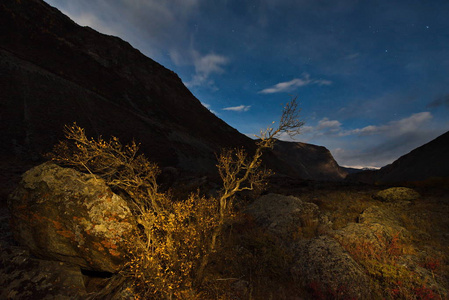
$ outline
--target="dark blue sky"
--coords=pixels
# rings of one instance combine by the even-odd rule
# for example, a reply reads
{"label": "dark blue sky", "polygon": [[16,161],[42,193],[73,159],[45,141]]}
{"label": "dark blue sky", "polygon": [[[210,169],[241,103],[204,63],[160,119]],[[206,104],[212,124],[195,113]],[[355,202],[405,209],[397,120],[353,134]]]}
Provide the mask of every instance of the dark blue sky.
{"label": "dark blue sky", "polygon": [[449,0],[420,1],[292,0],[258,0],[250,1],[218,0],[45,0],[80,24],[92,27],[101,32],[121,37],[145,54],[177,73],[199,100],[219,117],[244,134],[255,134],[278,119],[282,108],[281,104],[289,101],[291,96],[298,96],[305,125],[302,134],[295,140],[326,146],[341,165],[380,167],[449,130]]}

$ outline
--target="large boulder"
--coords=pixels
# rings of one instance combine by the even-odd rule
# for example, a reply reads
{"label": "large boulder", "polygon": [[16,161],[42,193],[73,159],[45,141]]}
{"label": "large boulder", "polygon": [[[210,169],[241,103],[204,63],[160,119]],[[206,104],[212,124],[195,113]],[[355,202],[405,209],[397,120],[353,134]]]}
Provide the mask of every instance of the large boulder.
{"label": "large boulder", "polygon": [[294,277],[305,286],[309,288],[312,295],[319,299],[330,299],[329,297],[337,299],[370,299],[371,288],[370,287],[370,280],[366,273],[363,269],[337,241],[330,237],[326,236],[321,236],[310,240],[301,240],[296,244],[295,253],[295,262],[291,270]]}
{"label": "large boulder", "polygon": [[[398,289],[394,282],[399,282],[407,289],[412,290],[417,287],[425,287],[431,294],[446,295],[447,291],[442,280],[429,269],[423,267],[425,259],[428,259],[428,252],[419,250],[413,240],[417,232],[409,232],[404,226],[401,216],[402,207],[389,203],[382,206],[372,206],[366,209],[358,218],[358,223],[350,223],[343,228],[332,232],[332,237],[336,240],[346,249],[359,265],[377,281],[386,283],[390,286],[386,288],[376,287],[376,300],[381,294],[385,297],[391,296],[392,290]],[[365,300],[370,298],[361,297]]]}
{"label": "large boulder", "polygon": [[410,188],[402,187],[394,187],[380,191],[373,196],[373,198],[386,202],[390,202],[411,201],[416,200],[420,198],[421,197],[419,193],[414,190]]}
{"label": "large boulder", "polygon": [[320,222],[319,215],[319,209],[316,204],[305,202],[294,196],[286,196],[272,193],[261,197],[260,197],[247,207],[246,212],[254,218],[258,224],[265,228],[271,233],[286,241],[288,241],[300,235],[302,231],[314,231],[318,226]]}
{"label": "large boulder", "polygon": [[77,265],[84,269],[97,271],[116,272],[123,266],[125,255],[127,239],[135,233],[137,226],[127,202],[119,196],[113,193],[103,180],[93,175],[85,174],[69,168],[63,168],[51,162],[47,162],[28,171],[24,174],[21,182],[18,187],[9,197],[8,204],[11,214],[11,225],[14,237],[21,244],[28,247],[35,256],[42,258],[67,262]]}

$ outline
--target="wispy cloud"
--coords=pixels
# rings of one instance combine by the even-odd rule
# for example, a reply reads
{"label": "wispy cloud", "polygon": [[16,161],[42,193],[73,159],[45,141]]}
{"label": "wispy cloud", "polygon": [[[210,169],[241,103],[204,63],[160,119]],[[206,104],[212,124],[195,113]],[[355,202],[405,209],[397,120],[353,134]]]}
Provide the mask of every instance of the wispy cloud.
{"label": "wispy cloud", "polygon": [[192,48],[183,55],[184,56],[179,55],[179,52],[175,50],[170,51],[170,57],[176,65],[186,65],[193,64],[195,71],[190,81],[185,82],[185,85],[190,88],[199,86],[208,87],[214,90],[218,89],[217,88],[214,81],[211,77],[216,74],[221,74],[225,72],[224,68],[229,62],[229,58],[223,55],[216,54],[214,53],[202,54],[198,51]]}
{"label": "wispy cloud", "polygon": [[409,117],[401,119],[402,120],[392,121],[384,125],[376,126],[370,125],[362,128],[341,132],[340,135],[351,135],[355,134],[364,136],[371,135],[384,134],[389,136],[393,136],[402,135],[402,134],[415,131],[421,127],[425,122],[429,121],[434,116],[429,112],[421,112],[419,113],[413,114]]}
{"label": "wispy cloud", "polygon": [[314,79],[310,78],[310,74],[304,73],[302,77],[303,78],[296,78],[286,82],[281,82],[276,84],[271,87],[259,91],[259,93],[264,94],[268,94],[284,92],[289,92],[294,90],[300,87],[306,86],[311,84],[324,85],[330,85],[333,83],[332,82],[328,80],[318,79]]}
{"label": "wispy cloud", "polygon": [[228,111],[241,112],[245,112],[250,110],[251,106],[252,105],[245,106],[247,105],[239,105],[241,106],[229,107],[223,108],[222,110]]}
{"label": "wispy cloud", "polygon": [[87,26],[93,28],[99,32],[105,34],[109,35],[118,36],[119,32],[114,30],[114,29],[107,25],[95,15],[90,13],[81,13],[80,15],[74,16],[68,14],[68,16],[72,19],[76,20],[77,23],[83,26]]}
{"label": "wispy cloud", "polygon": [[189,21],[197,14],[199,5],[201,0],[173,0],[169,1],[151,0],[94,1],[88,0],[79,0],[75,1],[67,0],[44,0],[49,4],[57,7],[76,22],[82,25],[91,27],[102,33],[119,36],[147,55],[156,60],[161,61],[164,57],[168,49],[178,49],[180,53],[188,47],[190,40]]}
{"label": "wispy cloud", "polygon": [[337,120],[331,120],[328,118],[321,119],[316,126],[307,126],[306,132],[314,137],[321,136],[339,136],[339,137],[352,135],[365,136],[375,135],[396,136],[411,132],[417,131],[421,127],[427,122],[433,118],[432,114],[429,112],[420,112],[399,120],[395,120],[381,125],[370,125],[360,128],[344,130],[341,122]]}
{"label": "wispy cloud", "polygon": [[340,121],[336,120],[329,120],[328,118],[324,118],[318,122],[318,124],[315,130],[322,131],[333,133],[339,132],[341,130],[341,126],[342,124]]}
{"label": "wispy cloud", "polygon": [[433,117],[430,112],[420,112],[401,119],[391,121],[384,124],[367,126],[353,129],[345,129],[342,121],[323,118],[316,125],[304,127],[303,134],[301,139],[309,142],[328,146],[336,159],[340,163],[346,165],[372,166],[381,167],[389,163],[417,147],[429,141],[433,137],[437,137],[439,130],[429,130],[429,124]]}

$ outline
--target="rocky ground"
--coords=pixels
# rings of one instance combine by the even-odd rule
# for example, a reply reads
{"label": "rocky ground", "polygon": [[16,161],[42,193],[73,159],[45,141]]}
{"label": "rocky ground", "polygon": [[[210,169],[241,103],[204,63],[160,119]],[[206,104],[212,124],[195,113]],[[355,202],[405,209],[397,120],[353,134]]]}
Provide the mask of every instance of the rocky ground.
{"label": "rocky ground", "polygon": [[[271,184],[269,193],[248,202],[242,200],[239,204],[241,211],[224,242],[224,251],[221,257],[216,258],[215,267],[226,278],[231,278],[227,284],[229,299],[447,299],[449,288],[449,200],[448,188],[415,184],[413,190],[363,185],[290,181],[285,178]],[[3,181],[0,220],[1,233],[0,238],[1,259],[0,264],[0,285],[5,287],[0,293],[0,299],[29,299],[34,296],[43,299],[86,299],[115,276],[110,273],[84,271],[69,263],[36,258],[25,248],[13,240],[9,227],[9,213],[5,204],[5,195],[11,192],[23,167],[16,166],[12,162],[3,164],[3,176],[10,175],[13,181]],[[115,296],[102,294],[101,299],[133,298],[124,291],[115,292]]]}

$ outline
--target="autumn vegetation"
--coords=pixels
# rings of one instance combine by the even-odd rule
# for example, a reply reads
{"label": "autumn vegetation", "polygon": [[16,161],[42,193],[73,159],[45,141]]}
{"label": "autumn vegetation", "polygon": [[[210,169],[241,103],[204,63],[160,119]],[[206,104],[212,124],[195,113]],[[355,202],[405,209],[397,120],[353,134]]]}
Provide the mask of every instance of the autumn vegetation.
{"label": "autumn vegetation", "polygon": [[[277,127],[270,127],[260,133],[255,152],[250,155],[243,149],[226,149],[217,155],[217,169],[223,183],[218,196],[210,198],[195,192],[184,200],[176,201],[168,193],[159,191],[157,181],[160,171],[157,165],[139,153],[139,146],[134,142],[128,145],[122,145],[118,139],[113,137],[109,140],[88,138],[84,129],[75,124],[65,127],[66,140],[56,145],[50,156],[57,163],[99,176],[114,190],[124,195],[129,202],[139,226],[139,231],[127,240],[128,254],[127,262],[120,275],[120,280],[116,280],[118,286],[126,282],[135,294],[143,299],[190,299],[226,297],[227,280],[219,277],[215,260],[220,252],[223,258],[233,256],[224,252],[223,234],[235,218],[234,202],[238,193],[263,187],[271,172],[261,167],[263,151],[273,147],[275,139],[281,134],[296,135],[303,124],[299,119],[299,111],[296,100],[295,98],[285,106]],[[213,262],[216,268],[210,268]]]}
{"label": "autumn vegetation", "polygon": [[[282,134],[297,134],[303,123],[299,119],[297,103],[295,99],[285,106],[279,123],[261,132],[258,137],[256,150],[251,154],[242,149],[225,149],[217,155],[217,171],[222,181],[221,189],[213,195],[204,195],[197,191],[182,197],[174,197],[172,192],[162,191],[158,185],[159,167],[139,152],[139,144],[122,145],[115,136],[108,140],[88,138],[84,130],[75,124],[65,127],[66,139],[55,146],[51,156],[56,163],[100,176],[115,191],[127,200],[140,229],[125,241],[128,251],[124,268],[110,279],[102,290],[95,290],[94,299],[107,298],[111,292],[125,289],[137,299],[291,299],[299,296],[305,299],[345,299],[349,292],[345,286],[332,289],[317,280],[301,286],[292,276],[290,270],[295,261],[295,253],[274,235],[261,228],[250,215],[240,212],[244,192],[264,189],[271,171],[263,168],[261,159],[265,150],[272,148],[277,137]],[[317,188],[293,188],[283,191],[281,186],[277,192],[297,196],[307,202],[315,203],[330,222],[329,228],[306,224],[298,229],[293,239],[310,239],[356,223],[361,213],[374,206],[393,211],[398,220],[411,235],[405,240],[397,231],[389,235],[377,234],[374,240],[360,239],[352,240],[342,239],[338,241],[369,277],[373,299],[447,299],[446,292],[431,284],[429,277],[436,282],[445,282],[449,269],[447,247],[440,239],[440,233],[447,230],[447,215],[443,213],[440,197],[417,201],[411,206],[397,206],[372,197],[383,187],[325,186]],[[418,262],[417,270],[407,267],[403,261]]]}

